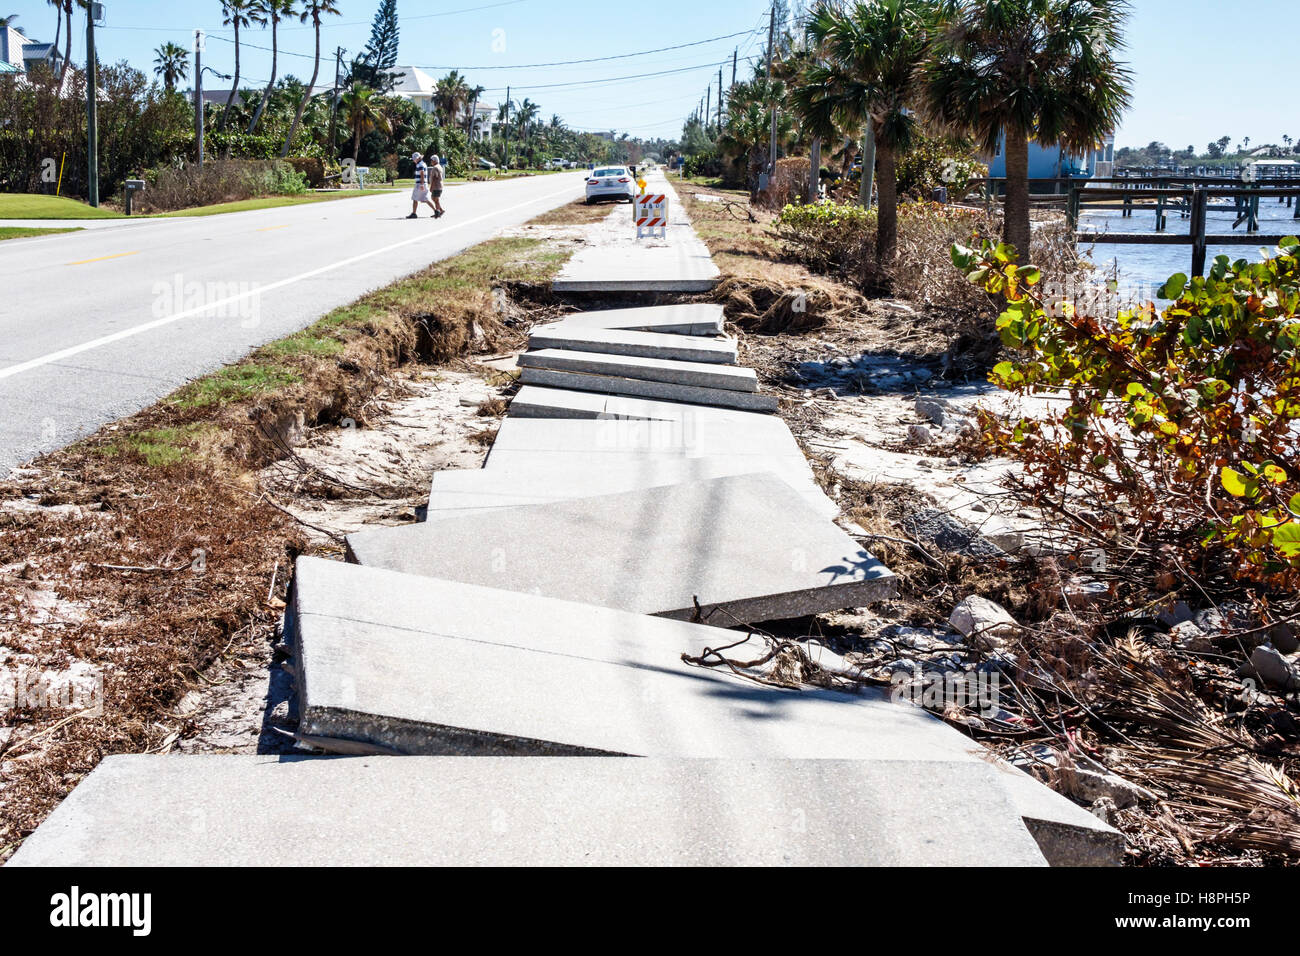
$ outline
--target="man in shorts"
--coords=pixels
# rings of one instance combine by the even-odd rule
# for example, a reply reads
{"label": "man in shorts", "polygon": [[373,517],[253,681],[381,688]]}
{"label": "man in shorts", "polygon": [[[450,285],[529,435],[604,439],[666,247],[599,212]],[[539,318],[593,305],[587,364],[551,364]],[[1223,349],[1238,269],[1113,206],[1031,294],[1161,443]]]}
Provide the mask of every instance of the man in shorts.
{"label": "man in shorts", "polygon": [[443,190],[444,170],[438,155],[434,154],[431,158],[431,163],[428,169],[428,176],[429,190],[435,206],[435,218],[440,218],[445,212],[440,199]]}
{"label": "man in shorts", "polygon": [[[418,219],[417,210],[421,202],[428,204],[434,211],[434,218],[438,218],[441,214],[430,198],[429,181],[429,170],[420,152],[415,152],[410,156],[415,165],[415,184],[411,195],[412,203],[412,213],[406,218],[411,219]],[[439,186],[441,183],[441,177],[439,177]]]}

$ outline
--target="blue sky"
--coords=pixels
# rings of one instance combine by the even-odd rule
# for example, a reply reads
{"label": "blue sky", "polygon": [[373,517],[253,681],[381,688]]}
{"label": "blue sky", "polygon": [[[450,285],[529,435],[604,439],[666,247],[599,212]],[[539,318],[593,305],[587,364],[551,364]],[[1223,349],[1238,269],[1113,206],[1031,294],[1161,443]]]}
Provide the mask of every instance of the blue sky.
{"label": "blue sky", "polygon": [[[741,74],[766,37],[766,0],[658,0],[638,14],[632,4],[565,0],[401,0],[401,60],[440,75],[455,66],[489,91],[484,97],[494,103],[504,100],[507,83],[515,100],[528,96],[576,128],[627,130],[635,135],[674,137],[710,82],[716,86],[718,63],[725,60],[724,82],[729,82],[732,50],[739,48]],[[1231,18],[1224,17],[1222,0],[1135,0],[1126,55],[1135,72],[1134,105],[1118,133],[1119,145],[1140,146],[1157,139],[1178,150],[1226,135],[1259,143],[1280,141],[1283,132],[1300,138],[1300,118],[1292,81],[1300,33],[1300,10],[1293,0],[1235,0]],[[151,69],[154,48],[168,40],[188,46],[195,26],[211,34],[203,62],[227,73],[233,68],[233,49],[220,22],[220,0],[107,0],[107,26],[97,33],[102,58]],[[365,44],[378,0],[337,0],[343,13],[323,31],[322,47],[330,52],[339,44],[356,53]],[[311,74],[312,31],[296,22],[281,27],[281,70],[305,79]],[[20,15],[19,26],[36,39],[53,40],[56,15],[44,0],[0,0],[0,12]],[[530,67],[525,64],[614,56],[736,35],[677,50],[570,66]],[[243,76],[264,81],[269,74],[270,52],[245,48]],[[84,19],[75,20],[73,58],[84,59]],[[244,34],[249,43],[269,46],[269,32],[256,28]]]}

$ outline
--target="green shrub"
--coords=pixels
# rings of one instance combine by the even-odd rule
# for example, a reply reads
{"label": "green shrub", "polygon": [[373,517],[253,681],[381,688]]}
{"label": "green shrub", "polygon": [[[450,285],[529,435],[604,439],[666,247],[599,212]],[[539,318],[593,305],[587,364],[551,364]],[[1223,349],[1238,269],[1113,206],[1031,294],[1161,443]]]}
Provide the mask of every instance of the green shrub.
{"label": "green shrub", "polygon": [[1069,399],[1011,425],[986,415],[983,422],[993,448],[1017,457],[1024,465],[1030,490],[1074,519],[1079,531],[1106,540],[1132,570],[1143,562],[1157,575],[1199,574],[1202,586],[1226,578],[1293,593],[1300,582],[1300,239],[1287,238],[1272,257],[1258,263],[1218,256],[1206,278],[1173,275],[1160,294],[1170,303],[1162,309],[1151,303],[1112,306],[1101,296],[1044,292],[1040,269],[1015,263],[1014,249],[987,241],[977,248],[953,245],[951,260],[977,286],[1007,302],[996,324],[1003,342],[1016,356],[995,366],[990,380],[1017,395],[1050,391]]}
{"label": "green shrub", "polygon": [[874,239],[876,227],[876,212],[854,203],[823,200],[810,204],[786,205],[773,223],[774,229],[787,254],[806,265],[814,271],[830,273],[845,270],[854,275],[859,275],[865,259],[874,256]]}

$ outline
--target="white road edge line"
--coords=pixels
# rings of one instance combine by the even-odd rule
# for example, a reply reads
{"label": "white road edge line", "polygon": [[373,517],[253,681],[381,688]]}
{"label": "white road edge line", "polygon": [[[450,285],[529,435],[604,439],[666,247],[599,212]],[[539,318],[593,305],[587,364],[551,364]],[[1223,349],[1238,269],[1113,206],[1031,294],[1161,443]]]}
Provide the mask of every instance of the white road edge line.
{"label": "white road edge line", "polygon": [[459,222],[438,232],[418,236],[333,263],[192,309],[176,313],[42,356],[0,370],[0,381],[40,367],[156,329],[187,318],[308,279],[334,269],[347,266],[417,242],[427,241],[432,237],[506,213],[521,206],[533,204],[572,192],[572,186],[517,205]]}

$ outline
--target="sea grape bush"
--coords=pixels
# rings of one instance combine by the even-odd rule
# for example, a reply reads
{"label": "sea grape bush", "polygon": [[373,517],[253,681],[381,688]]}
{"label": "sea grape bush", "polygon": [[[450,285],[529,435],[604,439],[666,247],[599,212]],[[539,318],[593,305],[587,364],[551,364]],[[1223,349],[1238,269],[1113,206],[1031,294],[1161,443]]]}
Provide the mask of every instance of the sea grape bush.
{"label": "sea grape bush", "polygon": [[[1017,264],[1014,248],[984,240],[978,247],[953,244],[951,259],[972,283],[1006,302],[996,324],[1002,341],[1015,357],[995,365],[989,379],[1014,394],[1058,393],[1060,409],[1010,422],[985,414],[982,421],[991,447],[1022,461],[1030,489],[1074,518],[1082,529],[1107,538],[1134,556],[1148,555],[1158,576],[1168,577],[1174,569],[1268,589],[1294,590],[1300,579],[1300,240],[1288,237],[1260,263],[1217,257],[1205,277],[1172,276],[1161,290],[1162,308],[1149,301],[1106,315],[1067,299],[1048,300],[1038,267]],[[1067,485],[1083,494],[1065,496]]]}

